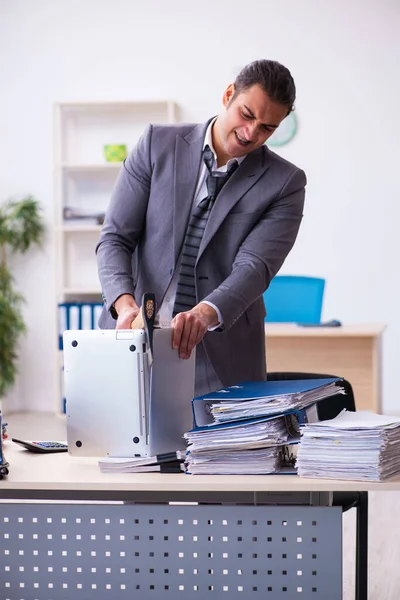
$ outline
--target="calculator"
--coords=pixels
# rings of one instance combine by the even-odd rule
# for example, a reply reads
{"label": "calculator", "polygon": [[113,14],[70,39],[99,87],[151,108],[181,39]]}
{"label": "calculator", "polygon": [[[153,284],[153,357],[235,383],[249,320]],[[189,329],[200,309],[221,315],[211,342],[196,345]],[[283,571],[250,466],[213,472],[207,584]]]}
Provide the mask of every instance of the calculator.
{"label": "calculator", "polygon": [[22,446],[28,450],[34,452],[39,453],[60,452],[64,452],[68,451],[68,447],[66,442],[46,441],[29,441],[21,440],[16,438],[12,438],[12,441]]}

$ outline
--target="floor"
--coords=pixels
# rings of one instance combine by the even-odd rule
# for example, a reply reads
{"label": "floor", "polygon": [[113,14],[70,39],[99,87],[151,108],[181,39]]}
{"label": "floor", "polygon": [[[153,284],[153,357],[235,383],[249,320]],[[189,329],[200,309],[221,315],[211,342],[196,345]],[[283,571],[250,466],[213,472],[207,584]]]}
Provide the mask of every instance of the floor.
{"label": "floor", "polygon": [[[398,600],[400,596],[400,492],[375,492],[369,494],[369,589],[368,600]],[[355,534],[355,510],[353,509],[343,515],[343,545],[344,549],[343,564],[343,600],[354,600]]]}

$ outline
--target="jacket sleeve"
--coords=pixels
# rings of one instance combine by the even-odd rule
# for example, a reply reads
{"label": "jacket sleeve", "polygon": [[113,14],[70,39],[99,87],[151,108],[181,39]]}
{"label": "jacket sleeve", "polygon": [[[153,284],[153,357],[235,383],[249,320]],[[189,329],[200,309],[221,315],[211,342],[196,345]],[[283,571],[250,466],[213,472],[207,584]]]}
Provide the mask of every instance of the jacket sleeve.
{"label": "jacket sleeve", "polygon": [[132,273],[132,256],[144,227],[152,174],[151,151],[152,125],[146,129],[135,148],[124,162],[116,181],[106,214],[104,223],[96,249],[97,258],[98,274],[102,288],[103,298],[107,309],[111,310],[113,304],[120,295],[127,293],[134,296],[135,288],[135,282]]}
{"label": "jacket sleeve", "polygon": [[299,169],[292,172],[276,200],[263,214],[255,226],[243,242],[236,255],[230,275],[211,293],[204,299],[218,306],[223,318],[224,329],[229,330],[255,300],[261,296],[268,287],[270,282],[282,265],[295,242],[303,215],[306,179],[304,172]]}

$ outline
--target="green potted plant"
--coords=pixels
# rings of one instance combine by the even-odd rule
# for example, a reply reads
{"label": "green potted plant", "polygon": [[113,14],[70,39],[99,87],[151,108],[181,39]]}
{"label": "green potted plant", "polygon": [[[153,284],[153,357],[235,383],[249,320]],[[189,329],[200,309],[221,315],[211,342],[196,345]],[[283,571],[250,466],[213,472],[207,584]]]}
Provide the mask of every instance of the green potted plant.
{"label": "green potted plant", "polygon": [[17,371],[17,351],[19,336],[26,328],[22,313],[23,296],[15,289],[14,282],[7,260],[7,251],[25,253],[34,245],[40,245],[44,231],[44,223],[39,204],[31,195],[21,200],[9,200],[0,207],[0,400],[15,382]]}

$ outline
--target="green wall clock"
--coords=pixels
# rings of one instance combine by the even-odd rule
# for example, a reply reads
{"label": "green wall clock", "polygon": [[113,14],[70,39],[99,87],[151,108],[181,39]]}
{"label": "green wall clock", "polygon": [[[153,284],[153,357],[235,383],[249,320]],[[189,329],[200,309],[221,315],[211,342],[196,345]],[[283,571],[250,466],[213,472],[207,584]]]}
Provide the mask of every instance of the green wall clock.
{"label": "green wall clock", "polygon": [[291,112],[281,123],[278,128],[273,134],[267,141],[266,144],[273,147],[281,146],[289,142],[293,138],[296,133],[297,129],[297,119],[295,113]]}

